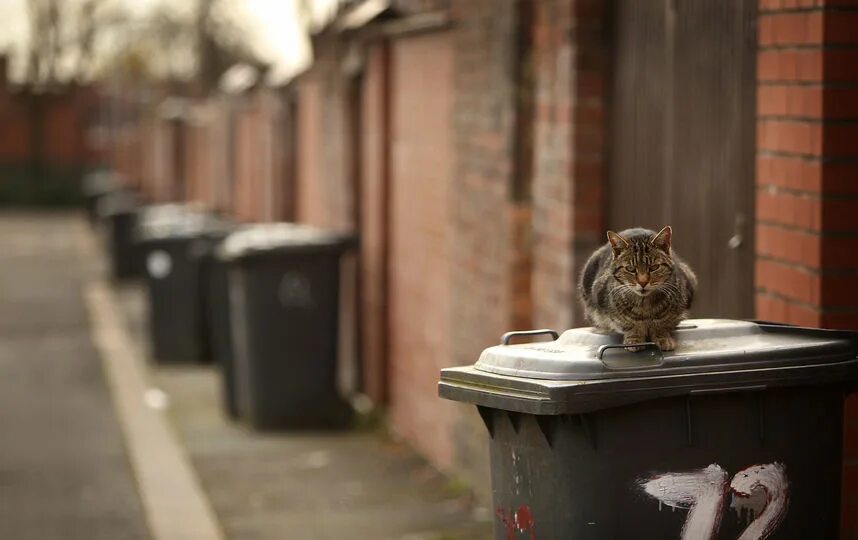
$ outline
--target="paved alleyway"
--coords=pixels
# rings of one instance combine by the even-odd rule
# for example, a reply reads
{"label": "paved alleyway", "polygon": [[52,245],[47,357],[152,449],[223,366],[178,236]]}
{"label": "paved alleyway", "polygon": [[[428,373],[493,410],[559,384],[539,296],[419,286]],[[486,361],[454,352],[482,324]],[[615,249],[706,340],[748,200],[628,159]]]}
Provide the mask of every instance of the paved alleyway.
{"label": "paved alleyway", "polygon": [[[104,263],[88,225],[78,215],[0,212],[0,483],[0,540],[215,540],[223,535],[230,539],[369,540],[479,540],[490,537],[490,515],[474,501],[462,482],[442,477],[409,449],[369,430],[322,433],[259,434],[225,420],[220,410],[217,373],[212,366],[162,368],[146,362],[145,304],[140,283],[113,288],[105,282]],[[169,396],[166,411],[146,406],[143,397],[155,385]]]}
{"label": "paved alleyway", "polygon": [[149,538],[140,501],[126,455],[121,433],[102,374],[100,359],[90,337],[88,314],[82,297],[83,286],[94,270],[91,261],[84,260],[79,244],[85,224],[82,218],[71,214],[38,214],[17,212],[0,214],[0,538],[20,540],[80,539],[85,540],[131,540]]}

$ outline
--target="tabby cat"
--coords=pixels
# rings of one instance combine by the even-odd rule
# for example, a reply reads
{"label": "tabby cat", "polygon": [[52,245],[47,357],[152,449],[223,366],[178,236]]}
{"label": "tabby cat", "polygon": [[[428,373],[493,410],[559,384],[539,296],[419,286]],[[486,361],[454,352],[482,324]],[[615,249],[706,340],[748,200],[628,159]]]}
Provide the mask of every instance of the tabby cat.
{"label": "tabby cat", "polygon": [[696,275],[671,249],[672,228],[667,226],[657,233],[643,228],[628,229],[619,233],[607,231],[608,243],[594,252],[585,265],[580,278],[579,292],[586,316],[600,332],[621,332],[629,350],[637,351],[643,348],[633,346],[648,341],[654,342],[664,351],[675,350],[676,342],[671,333],[682,319],[688,316],[697,283]]}

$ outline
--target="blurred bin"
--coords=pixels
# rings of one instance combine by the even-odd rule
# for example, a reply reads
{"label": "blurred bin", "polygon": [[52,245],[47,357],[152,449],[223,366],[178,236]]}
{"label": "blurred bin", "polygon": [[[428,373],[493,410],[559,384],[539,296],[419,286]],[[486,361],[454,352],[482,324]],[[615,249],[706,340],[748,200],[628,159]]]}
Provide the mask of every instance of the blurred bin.
{"label": "blurred bin", "polygon": [[118,190],[106,194],[97,200],[97,212],[103,224],[103,231],[112,277],[117,280],[123,280],[140,277],[141,272],[141,263],[140,254],[135,241],[135,234],[138,218],[139,201],[131,192],[124,190]]}
{"label": "blurred bin", "polygon": [[351,421],[352,409],[341,396],[337,385],[339,321],[340,257],[355,244],[354,239],[309,227],[282,223],[256,226],[230,235],[224,242],[221,256],[228,266],[233,360],[232,378],[229,369],[224,370],[227,395],[233,395],[239,416],[257,429],[344,427]]}
{"label": "blurred bin", "polygon": [[[676,332],[680,347],[664,355],[654,344],[638,354],[625,351],[616,335],[595,334],[586,328],[567,331],[555,341],[490,347],[473,367],[442,369],[439,393],[444,398],[476,404],[489,432],[496,538],[584,539],[695,538],[837,538],[839,529],[844,398],[858,379],[858,333],[806,329],[741,321],[688,320]],[[502,342],[523,333],[509,333]]]}
{"label": "blurred bin", "polygon": [[103,197],[113,192],[120,190],[123,186],[123,182],[120,174],[112,171],[104,170],[100,170],[91,172],[85,175],[82,182],[82,194],[84,198],[87,216],[90,223],[94,225],[98,219],[98,201]]}
{"label": "blurred bin", "polygon": [[144,257],[149,309],[149,323],[153,358],[160,363],[200,363],[210,361],[206,291],[205,261],[219,239],[225,236],[230,229],[229,225],[203,213],[192,211],[177,205],[165,205],[160,207],[148,209],[141,221],[139,232],[139,244]]}
{"label": "blurred bin", "polygon": [[222,390],[221,394],[224,411],[228,417],[238,418],[238,406],[235,389],[234,355],[231,323],[228,273],[228,264],[222,252],[223,243],[219,242],[209,255],[203,259],[204,263],[203,269],[207,291],[206,298],[206,307],[209,341],[212,358],[220,370]]}

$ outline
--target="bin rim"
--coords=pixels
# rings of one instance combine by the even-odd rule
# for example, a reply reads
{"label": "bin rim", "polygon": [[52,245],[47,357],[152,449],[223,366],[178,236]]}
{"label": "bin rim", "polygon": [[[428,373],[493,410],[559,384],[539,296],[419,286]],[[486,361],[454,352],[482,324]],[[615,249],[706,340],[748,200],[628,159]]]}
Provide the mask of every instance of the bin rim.
{"label": "bin rim", "polygon": [[81,183],[81,191],[83,195],[92,197],[104,195],[123,188],[124,184],[124,178],[122,174],[115,171],[107,170],[91,171],[85,174]]}
{"label": "bin rim", "polygon": [[246,225],[226,236],[216,250],[216,256],[224,262],[249,260],[279,253],[299,253],[342,252],[355,247],[358,238],[353,234],[327,230],[308,225],[285,222]]}
{"label": "bin rim", "polygon": [[235,225],[211,214],[195,209],[191,206],[173,203],[161,205],[149,206],[142,208],[136,231],[137,240],[143,242],[177,239],[187,239],[210,236],[215,237],[221,237],[225,236],[234,230]]}
{"label": "bin rim", "polygon": [[124,187],[119,187],[118,189],[104,193],[96,202],[96,212],[98,216],[103,218],[123,214],[138,213],[140,202],[136,194]]}
{"label": "bin rim", "polygon": [[[698,339],[696,351],[693,340],[681,331],[676,333],[680,346],[672,353],[633,353],[622,350],[609,366],[598,358],[601,345],[615,343],[620,337],[594,334],[587,328],[568,330],[555,341],[518,345],[503,345],[487,348],[475,365],[441,370],[439,393],[444,398],[525,412],[542,411],[535,414],[555,414],[562,410],[596,409],[671,395],[696,394],[718,391],[749,391],[787,385],[841,384],[854,386],[858,381],[858,332],[790,327],[782,325],[718,319],[700,319],[686,322],[705,327],[701,329],[687,329],[689,333],[717,335],[711,339]],[[706,349],[712,339],[736,342],[720,349]]]}

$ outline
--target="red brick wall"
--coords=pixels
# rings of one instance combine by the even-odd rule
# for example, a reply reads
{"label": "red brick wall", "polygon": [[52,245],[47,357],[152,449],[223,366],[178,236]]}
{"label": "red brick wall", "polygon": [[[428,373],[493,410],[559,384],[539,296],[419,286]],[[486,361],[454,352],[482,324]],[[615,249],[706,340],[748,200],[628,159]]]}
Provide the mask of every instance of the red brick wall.
{"label": "red brick wall", "polygon": [[435,463],[443,467],[451,467],[453,460],[449,434],[452,422],[452,404],[437,402],[437,384],[438,371],[449,363],[450,352],[450,253],[449,204],[452,200],[450,189],[454,157],[451,137],[452,83],[452,49],[449,33],[434,33],[398,39],[391,45],[392,95],[391,171],[390,318],[391,323],[390,356],[393,360],[390,372],[390,418],[393,430],[406,438]]}
{"label": "red brick wall", "polygon": [[[516,95],[513,65],[517,54],[517,34],[516,2],[509,0],[453,0],[451,4],[454,52],[453,71],[455,94],[453,113],[453,143],[457,151],[453,177],[450,223],[452,228],[451,265],[451,353],[446,365],[473,364],[484,348],[497,342],[513,321],[515,264],[520,261],[511,248],[515,241],[514,213],[518,204],[513,201]],[[446,435],[453,438],[455,462],[458,470],[481,487],[487,486],[485,430],[472,406],[456,406],[456,426]]]}
{"label": "red brick wall", "polygon": [[535,121],[534,168],[532,189],[533,207],[533,318],[535,327],[547,327],[562,330],[582,323],[575,296],[577,275],[590,253],[603,242],[604,180],[603,168],[604,156],[604,105],[603,88],[607,61],[602,32],[602,3],[596,0],[548,0],[536,3],[533,38]]}
{"label": "red brick wall", "polygon": [[[207,112],[206,117],[208,126],[205,144],[211,147],[228,149],[223,156],[208,156],[206,167],[208,171],[206,199],[212,207],[226,207],[228,199],[226,194],[231,187],[233,193],[231,214],[239,221],[275,221],[283,219],[286,206],[283,200],[286,189],[283,182],[288,181],[283,157],[287,152],[284,107],[282,96],[274,90],[259,89],[231,100],[220,100],[216,105],[221,113]],[[217,168],[228,172],[217,175]],[[209,107],[215,107],[215,103],[210,103]]]}
{"label": "red brick wall", "polygon": [[[65,92],[56,94],[29,94],[23,90],[12,94],[8,88],[0,88],[0,164],[27,165],[37,151],[42,152],[41,163],[48,170],[79,169],[96,163],[97,154],[88,144],[87,127],[98,105],[99,95],[90,88],[72,88]],[[34,147],[33,134],[35,121],[40,121],[41,148]]]}
{"label": "red brick wall", "polygon": [[130,187],[139,190],[142,186],[142,180],[141,167],[142,158],[141,154],[142,146],[139,140],[139,133],[136,124],[128,123],[115,129],[112,135],[114,147],[112,167],[123,175],[124,179]]}
{"label": "red brick wall", "polygon": [[[858,269],[858,182],[858,72],[858,1],[800,0],[789,5],[771,0],[761,0],[758,27],[759,54],[758,59],[757,255],[756,276],[758,317],[802,325],[858,329],[858,295],[854,284]],[[849,397],[845,413],[843,520],[842,538],[858,537],[858,399]]]}
{"label": "red brick wall", "polygon": [[534,166],[532,187],[533,265],[532,275],[533,313],[533,326],[539,328],[547,327],[561,330],[571,326],[573,317],[574,295],[574,257],[571,249],[575,236],[573,225],[573,184],[571,176],[572,169],[573,121],[572,106],[574,98],[573,79],[572,0],[548,0],[535,3],[533,40],[534,78]]}
{"label": "red brick wall", "polygon": [[145,199],[149,201],[155,201],[156,191],[156,174],[157,167],[154,157],[154,138],[155,123],[151,115],[147,114],[141,119],[138,129],[140,130],[140,147],[143,158],[140,171],[141,177],[141,192]]}
{"label": "red brick wall", "polygon": [[375,403],[386,403],[388,395],[387,390],[386,339],[387,324],[386,229],[388,174],[388,134],[389,88],[388,83],[389,57],[387,42],[375,42],[368,50],[366,67],[363,79],[362,101],[361,152],[361,176],[360,285],[361,349],[363,390]]}
{"label": "red brick wall", "polygon": [[[452,30],[391,37],[390,120],[394,135],[388,142],[384,133],[383,51],[378,43],[370,47],[365,68],[362,100],[361,181],[364,357],[366,390],[378,401],[384,401],[384,371],[373,365],[382,356],[377,353],[388,341],[391,423],[394,430],[422,451],[435,465],[462,473],[482,488],[488,487],[485,430],[473,407],[438,400],[436,387],[440,367],[473,363],[481,351],[509,329],[515,317],[514,272],[521,259],[511,243],[530,213],[512,198],[516,97],[512,69],[516,53],[516,1],[458,0],[451,5]],[[331,66],[341,66],[343,43],[333,45],[318,37],[314,68],[299,83],[298,213],[301,220],[326,225],[348,222],[350,202],[348,125],[345,75]],[[385,168],[390,165],[389,228],[383,231]],[[389,290],[384,288],[384,237],[391,236]],[[385,339],[382,306],[387,292],[391,332]]]}
{"label": "red brick wall", "polygon": [[194,202],[202,208],[207,208],[210,189],[209,184],[211,177],[207,161],[209,157],[206,141],[208,128],[206,120],[196,106],[185,123],[186,143],[183,150],[185,152],[184,167],[186,181],[184,199],[190,202]]}
{"label": "red brick wall", "polygon": [[282,157],[287,151],[286,145],[287,141],[285,136],[286,132],[283,123],[285,119],[284,102],[281,96],[273,90],[260,90],[256,96],[259,104],[260,115],[258,119],[259,123],[257,127],[259,135],[259,173],[262,178],[263,218],[268,221],[276,221],[284,218],[284,209],[283,198],[286,191],[284,183],[288,180]]}
{"label": "red brick wall", "polygon": [[323,104],[322,97],[323,85],[313,78],[307,77],[298,83],[298,132],[297,149],[298,170],[296,190],[298,221],[323,227],[331,220],[328,200],[329,190],[325,181],[322,165],[322,146],[324,142],[322,135],[322,114]]}
{"label": "red brick wall", "polygon": [[151,160],[153,164],[153,177],[151,181],[153,187],[154,201],[163,202],[178,200],[178,181],[175,175],[176,150],[177,148],[175,127],[172,122],[157,115],[153,123],[151,147],[151,158],[147,158],[147,161]]}
{"label": "red brick wall", "polygon": [[[801,10],[785,9],[770,1],[761,1],[759,22],[757,204],[757,317],[804,325],[858,329],[858,295],[849,274],[858,270],[858,260],[854,255],[858,246],[858,222],[853,217],[858,208],[858,162],[858,119],[858,90],[850,87],[858,83],[858,44],[853,23],[858,20],[858,11],[824,10],[832,2],[803,2]],[[836,2],[844,6],[858,3]]]}
{"label": "red brick wall", "polygon": [[258,134],[256,130],[258,111],[256,104],[245,101],[236,109],[235,134],[235,174],[234,195],[232,215],[237,220],[243,222],[260,221],[263,213],[261,195],[263,188],[258,171]]}
{"label": "red brick wall", "polygon": [[227,214],[230,207],[233,187],[234,166],[233,143],[231,130],[233,110],[233,100],[226,96],[217,96],[210,99],[208,104],[211,129],[210,137],[210,157],[212,173],[212,206],[215,211]]}
{"label": "red brick wall", "polygon": [[347,92],[348,80],[342,70],[344,54],[343,41],[337,35],[325,35],[316,39],[315,61],[312,68],[298,83],[298,179],[299,221],[337,230],[352,230],[355,226],[355,203],[352,182],[351,130],[348,117],[349,103]]}
{"label": "red brick wall", "polygon": [[0,163],[12,163],[26,161],[30,155],[30,124],[26,96],[13,96],[4,92],[0,96]]}

